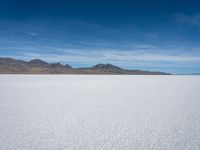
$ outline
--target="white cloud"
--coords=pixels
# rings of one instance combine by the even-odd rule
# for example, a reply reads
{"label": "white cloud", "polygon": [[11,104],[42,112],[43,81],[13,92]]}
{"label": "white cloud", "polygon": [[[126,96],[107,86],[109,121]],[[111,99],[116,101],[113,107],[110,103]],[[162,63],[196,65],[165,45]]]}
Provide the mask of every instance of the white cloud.
{"label": "white cloud", "polygon": [[39,34],[35,32],[28,32],[26,33],[32,36],[38,36]]}
{"label": "white cloud", "polygon": [[107,52],[104,56],[108,59],[114,59],[120,61],[143,61],[148,62],[146,61],[159,62],[199,62],[200,60],[200,56],[184,55],[177,55],[167,54],[155,53],[151,53],[145,52],[147,53],[133,52]]}

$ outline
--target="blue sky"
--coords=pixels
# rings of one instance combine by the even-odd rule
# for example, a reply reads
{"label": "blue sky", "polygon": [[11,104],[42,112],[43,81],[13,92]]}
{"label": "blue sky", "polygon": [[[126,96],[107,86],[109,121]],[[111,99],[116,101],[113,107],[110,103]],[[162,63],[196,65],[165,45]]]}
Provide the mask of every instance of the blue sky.
{"label": "blue sky", "polygon": [[200,73],[200,2],[197,0],[170,0],[166,1],[162,0],[115,1],[113,0],[107,1],[103,0],[99,1],[57,0],[42,1],[36,0],[0,0],[0,57],[11,57],[19,59],[30,60],[35,58],[39,58],[49,62],[60,62],[65,64],[69,64],[75,67],[86,66],[91,66],[100,63],[111,63],[124,68],[133,69],[141,69],[145,70],[164,71],[174,73]]}

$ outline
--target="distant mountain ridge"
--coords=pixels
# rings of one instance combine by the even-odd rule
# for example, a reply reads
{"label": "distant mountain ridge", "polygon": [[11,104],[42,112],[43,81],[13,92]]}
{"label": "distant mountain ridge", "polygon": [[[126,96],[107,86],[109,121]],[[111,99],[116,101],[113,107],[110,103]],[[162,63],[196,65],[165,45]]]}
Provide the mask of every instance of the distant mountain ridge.
{"label": "distant mountain ridge", "polygon": [[121,68],[117,66],[115,66],[111,64],[98,64],[91,67],[79,68],[74,68],[67,64],[65,65],[58,63],[53,63],[51,64],[39,59],[34,59],[30,61],[17,60],[12,58],[1,58],[0,56],[0,74],[110,74],[139,75],[170,75],[170,73],[161,72],[157,72],[138,70],[130,70]]}

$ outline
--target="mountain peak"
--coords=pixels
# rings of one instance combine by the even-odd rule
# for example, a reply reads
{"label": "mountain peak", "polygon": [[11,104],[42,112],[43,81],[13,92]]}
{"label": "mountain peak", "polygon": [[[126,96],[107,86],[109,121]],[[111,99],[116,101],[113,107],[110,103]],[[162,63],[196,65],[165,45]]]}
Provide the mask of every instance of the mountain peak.
{"label": "mountain peak", "polygon": [[93,70],[96,70],[97,72],[104,73],[112,73],[110,74],[114,73],[112,74],[119,73],[123,73],[123,69],[120,68],[120,67],[107,63],[109,64],[98,64],[90,68]]}
{"label": "mountain peak", "polygon": [[28,62],[28,64],[32,66],[48,66],[48,63],[47,63],[42,60],[38,59],[34,59]]}
{"label": "mountain peak", "polygon": [[102,68],[109,69],[122,69],[120,67],[107,63],[108,64],[104,64],[98,63],[100,64],[97,64],[91,68],[98,69],[104,69]]}
{"label": "mountain peak", "polygon": [[52,63],[51,66],[54,67],[63,67],[65,66],[59,63]]}

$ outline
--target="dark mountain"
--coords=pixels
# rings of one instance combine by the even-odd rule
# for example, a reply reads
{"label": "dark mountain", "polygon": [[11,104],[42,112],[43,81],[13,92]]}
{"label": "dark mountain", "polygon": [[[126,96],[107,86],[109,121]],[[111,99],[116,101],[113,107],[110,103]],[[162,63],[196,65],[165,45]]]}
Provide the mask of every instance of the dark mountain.
{"label": "dark mountain", "polygon": [[28,65],[32,67],[45,67],[49,66],[49,64],[39,59],[34,59],[29,62],[27,62]]}
{"label": "dark mountain", "polygon": [[35,59],[28,62],[19,60],[17,60],[10,58],[0,58],[0,74],[7,74],[5,73],[12,74],[63,74],[67,73],[68,74],[72,74],[76,73],[76,70],[69,66],[65,66],[59,63],[51,64],[45,62],[39,59]]}
{"label": "dark mountain", "polygon": [[29,65],[28,67],[25,61],[17,60],[10,58],[0,58],[0,73],[15,73],[20,72],[18,73],[23,72],[27,72],[27,71],[29,67]]}
{"label": "dark mountain", "polygon": [[87,68],[79,68],[77,69],[81,72],[84,72],[86,74],[128,74],[124,72],[126,72],[125,69],[123,69],[117,66],[115,66],[111,64],[97,64],[97,65]]}
{"label": "dark mountain", "polygon": [[65,66],[59,63],[54,63],[49,66],[56,68],[61,68],[65,67]]}
{"label": "dark mountain", "polygon": [[65,67],[70,68],[72,68],[70,65],[66,64]]}
{"label": "dark mountain", "polygon": [[81,68],[77,69],[81,72],[84,72],[86,74],[117,74],[134,75],[169,75],[169,73],[161,72],[155,72],[139,70],[133,70],[123,69],[117,66],[115,66],[111,64],[98,64],[94,66],[89,68]]}
{"label": "dark mountain", "polygon": [[50,64],[39,59],[34,59],[30,61],[16,60],[17,59],[7,58],[0,58],[0,74],[117,74],[136,75],[170,75],[169,73],[159,72],[154,72],[138,70],[131,70],[123,69],[117,66],[115,66],[111,64],[98,64],[94,66],[86,68],[73,68],[69,65],[68,64],[64,65],[59,63],[56,63]]}
{"label": "dark mountain", "polygon": [[109,64],[98,64],[92,67],[91,68],[91,69],[100,73],[123,73],[123,69],[119,67]]}

